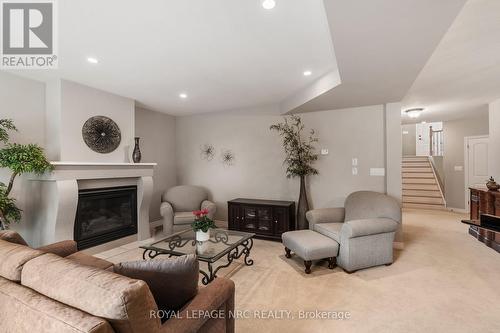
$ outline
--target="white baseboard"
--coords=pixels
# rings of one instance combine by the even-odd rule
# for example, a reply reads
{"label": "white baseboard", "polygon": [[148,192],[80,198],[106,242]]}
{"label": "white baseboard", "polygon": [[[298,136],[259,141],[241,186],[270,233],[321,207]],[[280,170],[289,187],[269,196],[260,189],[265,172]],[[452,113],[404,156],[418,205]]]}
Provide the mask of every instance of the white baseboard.
{"label": "white baseboard", "polygon": [[155,228],[161,226],[163,224],[163,220],[161,219],[159,220],[158,220],[150,222],[150,227]]}
{"label": "white baseboard", "polygon": [[468,210],[459,208],[450,207],[446,207],[446,209],[452,212],[455,212],[464,214],[468,214],[469,212]]}
{"label": "white baseboard", "polygon": [[404,242],[393,242],[393,247],[394,249],[403,250],[404,248]]}

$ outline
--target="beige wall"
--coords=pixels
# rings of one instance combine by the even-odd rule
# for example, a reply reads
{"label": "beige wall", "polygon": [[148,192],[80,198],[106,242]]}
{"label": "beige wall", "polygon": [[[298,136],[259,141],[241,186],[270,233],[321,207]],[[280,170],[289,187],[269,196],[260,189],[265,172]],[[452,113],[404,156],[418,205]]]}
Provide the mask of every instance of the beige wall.
{"label": "beige wall", "polygon": [[407,125],[402,125],[402,132],[409,132],[406,134],[402,134],[402,152],[404,156],[415,156],[416,154],[416,125],[414,124],[405,124]]}
{"label": "beige wall", "polygon": [[[40,82],[26,79],[13,75],[4,72],[0,72],[0,118],[13,119],[19,131],[11,134],[11,141],[19,143],[35,143],[43,147],[45,139],[45,131],[44,127],[45,119],[45,85]],[[23,234],[26,234],[25,230],[30,228],[32,212],[32,207],[39,198],[39,190],[34,183],[28,180],[28,177],[18,177],[12,191],[13,198],[16,198],[18,207],[23,210],[23,217],[21,223],[12,225],[11,228],[17,230]],[[0,181],[6,183],[10,176],[10,172],[6,169],[0,169]]]}
{"label": "beige wall", "polygon": [[[131,151],[133,147],[133,141],[135,128],[134,121],[135,104],[134,100],[66,80],[62,80],[49,83],[47,91],[47,124],[52,134],[47,137],[47,146],[51,148],[49,156],[51,160],[56,160],[76,162],[130,162]],[[118,148],[109,154],[102,154],[92,151],[85,143],[82,138],[82,126],[90,117],[99,115],[106,116],[116,122],[121,132],[121,142]]]}
{"label": "beige wall", "polygon": [[490,174],[498,181],[500,180],[500,156],[499,152],[500,148],[500,100],[497,100],[489,104],[489,162],[488,166]]}
{"label": "beige wall", "polygon": [[150,220],[153,221],[161,219],[160,210],[161,197],[164,191],[169,188],[176,185],[175,148],[175,117],[162,113],[152,111],[137,107],[135,109],[135,130],[136,136],[140,137],[140,147],[142,155],[142,162],[154,162],[158,164],[154,172],[154,189],[150,211]]}
{"label": "beige wall", "polygon": [[386,190],[387,194],[395,198],[401,203],[402,198],[402,184],[401,180],[402,175],[401,168],[402,155],[401,122],[401,103],[390,103],[385,105],[385,123],[386,171]]}
{"label": "beige wall", "polygon": [[[282,162],[284,157],[279,136],[268,129],[270,125],[282,120],[282,117],[270,114],[248,113],[215,114],[177,117],[176,128],[177,175],[179,184],[193,184],[205,186],[210,192],[217,205],[219,219],[227,219],[227,200],[239,197],[296,200],[298,196],[298,179],[286,179]],[[302,118],[308,128],[315,128],[320,141],[317,148],[329,148],[329,154],[320,157],[316,165],[321,175],[310,177],[309,182],[311,207],[342,206],[346,196],[353,191],[364,189],[385,192],[385,177],[369,176],[369,168],[385,168],[384,127],[384,107],[379,105],[366,107],[303,114]],[[218,154],[211,162],[203,160],[200,155],[200,146],[206,143],[214,145]],[[235,155],[235,162],[233,166],[224,166],[220,160],[221,149],[231,149]],[[359,173],[356,177],[352,175],[352,157],[359,159]]]}
{"label": "beige wall", "polygon": [[455,166],[464,166],[464,139],[466,136],[487,135],[489,131],[488,111],[477,112],[473,117],[450,121],[443,122],[444,138],[444,168],[445,190],[445,195],[447,206],[451,208],[465,209],[465,178],[464,171],[455,171]]}

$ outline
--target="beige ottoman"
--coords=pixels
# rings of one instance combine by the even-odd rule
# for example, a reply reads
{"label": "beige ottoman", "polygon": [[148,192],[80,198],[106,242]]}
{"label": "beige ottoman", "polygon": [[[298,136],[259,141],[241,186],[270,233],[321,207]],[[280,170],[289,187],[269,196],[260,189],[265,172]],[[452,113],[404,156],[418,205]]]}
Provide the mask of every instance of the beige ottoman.
{"label": "beige ottoman", "polygon": [[295,231],[290,231],[282,234],[282,242],[285,247],[286,255],[287,259],[291,257],[291,252],[294,252],[298,256],[304,260],[305,271],[306,275],[311,273],[311,265],[313,260],[327,259],[329,263],[329,268],[332,269],[336,267],[336,259],[339,249],[339,244],[334,240],[321,234],[311,230],[299,230]]}

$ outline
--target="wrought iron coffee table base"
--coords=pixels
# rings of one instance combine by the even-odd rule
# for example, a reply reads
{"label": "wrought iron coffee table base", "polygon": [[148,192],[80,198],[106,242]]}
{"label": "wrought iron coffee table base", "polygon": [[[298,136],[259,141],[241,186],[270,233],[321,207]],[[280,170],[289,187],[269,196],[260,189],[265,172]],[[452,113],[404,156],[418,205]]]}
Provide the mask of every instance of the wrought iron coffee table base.
{"label": "wrought iron coffee table base", "polygon": [[[207,285],[211,282],[217,277],[217,273],[220,269],[224,268],[229,267],[234,260],[238,259],[244,255],[244,262],[246,266],[250,266],[254,263],[252,259],[249,258],[251,250],[253,246],[253,239],[251,238],[231,249],[226,253],[217,258],[213,261],[204,260],[200,257],[199,260],[207,263],[208,267],[208,272],[203,271],[205,270],[200,269],[200,273],[203,275],[202,280],[203,285]],[[150,249],[146,249],[143,253],[143,259],[149,258],[152,259],[160,255],[167,255],[171,258],[175,254],[171,254],[160,251]],[[214,265],[218,260],[225,256],[228,263],[215,267]]]}

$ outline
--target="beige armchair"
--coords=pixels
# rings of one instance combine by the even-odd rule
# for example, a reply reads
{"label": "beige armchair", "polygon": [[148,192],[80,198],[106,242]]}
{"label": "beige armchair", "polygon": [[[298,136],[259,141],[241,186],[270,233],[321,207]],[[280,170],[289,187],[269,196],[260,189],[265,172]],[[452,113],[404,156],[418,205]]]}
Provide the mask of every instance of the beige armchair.
{"label": "beige armchair", "polygon": [[331,238],[341,245],[337,259],[338,265],[349,273],[361,269],[381,265],[390,265],[393,261],[393,242],[395,234],[401,223],[401,209],[399,203],[394,199],[384,194],[370,191],[361,191],[353,193],[347,197],[344,207],[316,209],[307,212],[306,215],[310,229]]}
{"label": "beige armchair", "polygon": [[165,192],[162,198],[162,203],[160,208],[163,219],[163,232],[168,235],[181,230],[189,228],[194,219],[193,211],[203,209],[208,209],[208,217],[213,219],[216,211],[216,205],[212,202],[208,200],[208,193],[203,187],[188,185],[183,185],[171,188]]}

